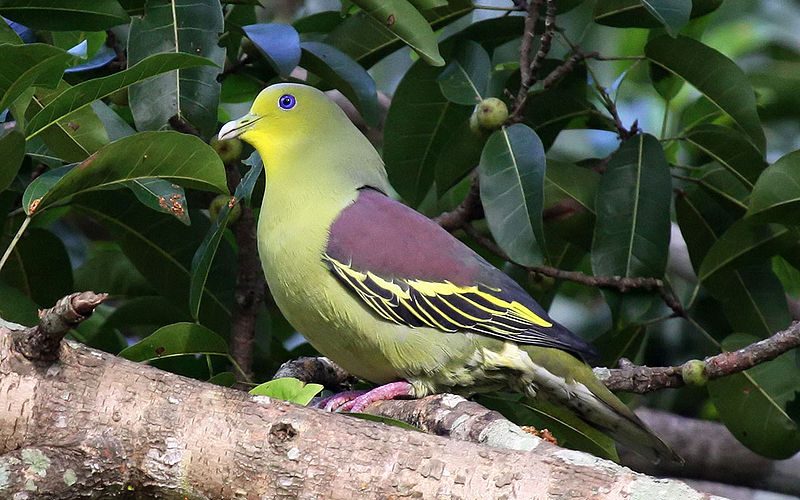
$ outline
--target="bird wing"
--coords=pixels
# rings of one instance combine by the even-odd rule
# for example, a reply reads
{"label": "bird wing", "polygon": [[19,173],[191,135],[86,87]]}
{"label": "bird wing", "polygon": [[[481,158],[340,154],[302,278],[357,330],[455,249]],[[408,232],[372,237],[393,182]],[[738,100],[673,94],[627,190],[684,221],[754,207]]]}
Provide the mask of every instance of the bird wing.
{"label": "bird wing", "polygon": [[595,351],[585,341],[548,317],[547,313],[516,283],[434,222],[408,207],[373,189],[362,187],[356,200],[341,212],[330,228],[330,234],[323,260],[335,277],[367,307],[384,320],[414,328],[428,327],[451,333],[469,332],[524,344],[562,349],[584,359],[595,358]]}

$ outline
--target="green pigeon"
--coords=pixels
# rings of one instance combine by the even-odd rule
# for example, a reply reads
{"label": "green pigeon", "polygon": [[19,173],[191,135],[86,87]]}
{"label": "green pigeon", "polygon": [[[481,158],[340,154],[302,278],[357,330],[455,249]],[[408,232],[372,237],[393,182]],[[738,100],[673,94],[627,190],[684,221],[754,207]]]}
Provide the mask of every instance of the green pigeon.
{"label": "green pigeon", "polygon": [[374,401],[447,392],[464,395],[508,389],[564,406],[625,445],[651,459],[679,461],[679,457],[596,378],[586,361],[596,354],[584,340],[550,318],[524,289],[434,222],[388,195],[392,191],[380,155],[340,108],[322,92],[310,86],[282,82],[261,91],[248,114],[223,126],[219,134],[221,141],[238,137],[254,146],[265,163],[267,182],[257,230],[260,257],[271,293],[285,318],[319,351],[353,375],[379,385],[375,390],[337,394],[325,402],[326,409],[358,412]]}

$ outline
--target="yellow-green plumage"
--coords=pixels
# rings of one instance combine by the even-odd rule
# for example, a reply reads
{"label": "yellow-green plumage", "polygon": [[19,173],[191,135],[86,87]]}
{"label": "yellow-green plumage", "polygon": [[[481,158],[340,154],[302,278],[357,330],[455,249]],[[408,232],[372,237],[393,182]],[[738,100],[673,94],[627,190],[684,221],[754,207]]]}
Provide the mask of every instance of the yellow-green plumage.
{"label": "yellow-green plumage", "polygon": [[[577,337],[547,318],[546,313],[512,281],[421,216],[380,194],[390,191],[380,155],[337,106],[320,91],[303,85],[281,84],[266,88],[257,98],[249,115],[228,124],[219,132],[222,139],[239,136],[254,145],[265,162],[267,181],[258,227],[259,251],[270,291],[287,319],[316,349],[356,376],[380,384],[406,379],[411,384],[415,398],[444,391],[467,395],[490,390],[512,389],[563,404],[623,442],[652,458],[675,457],[668,447],[646,430],[634,414],[595,378],[590,368],[573,354],[582,355],[589,350]],[[370,224],[391,226],[389,232]]]}

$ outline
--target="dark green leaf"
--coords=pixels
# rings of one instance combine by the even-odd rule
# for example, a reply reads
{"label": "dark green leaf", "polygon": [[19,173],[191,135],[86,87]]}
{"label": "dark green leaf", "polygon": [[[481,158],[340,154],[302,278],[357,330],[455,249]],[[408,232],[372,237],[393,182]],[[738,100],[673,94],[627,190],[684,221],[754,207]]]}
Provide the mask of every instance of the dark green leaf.
{"label": "dark green leaf", "polygon": [[9,187],[17,174],[24,158],[25,152],[25,136],[17,130],[10,130],[0,136],[0,158],[2,158],[2,164],[0,164],[0,193]]}
{"label": "dark green leaf", "polygon": [[377,126],[380,118],[375,82],[366,70],[354,61],[350,57],[332,46],[319,42],[302,42],[302,55],[301,62],[304,68],[315,74],[342,92],[357,108],[366,122],[370,126]]}
{"label": "dark green leaf", "polygon": [[[142,296],[126,300],[120,305],[106,318],[104,325],[105,330],[118,329],[130,330],[141,326],[152,327],[150,334],[162,325],[190,321],[189,315],[183,313],[162,297],[158,296]],[[123,258],[127,260],[124,254]]]}
{"label": "dark green leaf", "polygon": [[236,382],[236,375],[232,372],[223,372],[215,375],[208,380],[209,383],[226,387],[232,387]]}
{"label": "dark green leaf", "polygon": [[311,33],[329,33],[343,22],[343,17],[338,11],[323,11],[295,20],[292,25],[300,34]]}
{"label": "dark green leaf", "polygon": [[[797,421],[793,420],[786,412],[786,405],[795,398],[800,388],[800,371],[789,352],[771,361],[757,366],[749,370],[709,382],[708,387],[710,396],[718,411],[721,420],[738,440],[757,453],[773,459],[786,459],[800,451],[800,432]],[[759,338],[742,334],[733,334],[722,343],[725,351],[734,351],[759,340]]]}
{"label": "dark green leaf", "polygon": [[[655,28],[665,24],[657,15],[653,15],[653,10],[647,8],[645,4],[649,3],[663,7],[675,2],[667,0],[603,0],[595,3],[594,18],[595,22],[604,25],[618,27],[630,27]],[[722,4],[723,0],[692,0],[691,5],[691,11],[690,15],[692,19],[705,15],[715,10]],[[678,0],[679,11],[682,16],[675,16],[675,19],[681,19],[684,14],[686,0]]]}
{"label": "dark green leaf", "polygon": [[224,62],[225,50],[218,45],[219,33],[223,32],[223,14],[218,0],[149,0],[146,5],[144,17],[132,20],[128,42],[128,64],[132,65],[154,54],[166,52],[175,53],[187,53],[207,58],[217,66],[204,66],[177,70],[131,86],[129,91],[132,114],[139,130],[158,130],[163,128],[173,116],[183,119],[198,129],[205,138],[216,132],[217,115],[220,87],[217,77]]}
{"label": "dark green leaf", "polygon": [[488,53],[477,43],[470,40],[464,40],[459,45],[450,61],[437,79],[442,93],[448,100],[457,104],[474,105],[485,98],[486,88],[491,70],[491,63]]}
{"label": "dark green leaf", "polygon": [[185,193],[182,187],[167,180],[158,178],[145,178],[132,181],[126,185],[134,194],[141,203],[154,210],[172,215],[184,224],[189,225],[190,221]]}
{"label": "dark green leaf", "polygon": [[736,222],[727,229],[709,249],[699,269],[699,279],[704,282],[720,272],[764,260],[783,251],[798,241],[798,233],[778,224],[761,224],[749,219],[744,219]]}
{"label": "dark green leaf", "polygon": [[447,0],[408,0],[419,10],[426,10],[440,7],[447,6],[448,2]]}
{"label": "dark green leaf", "polygon": [[271,23],[269,24],[256,24],[243,27],[245,34],[256,46],[279,75],[287,78],[300,61],[301,53],[299,33],[290,25]]}
{"label": "dark green leaf", "polygon": [[478,165],[483,148],[487,138],[486,134],[472,132],[468,121],[464,120],[454,126],[448,140],[445,141],[437,158],[435,169],[435,178],[437,194],[441,196],[463,179]]}
{"label": "dark green leaf", "polygon": [[[404,46],[402,40],[382,23],[361,11],[344,20],[341,24],[331,31],[325,42],[336,47],[350,56],[367,69],[389,54]],[[448,6],[430,10],[422,13],[433,29],[438,29],[471,12],[474,8],[472,0],[451,0]]]}
{"label": "dark green leaf", "polygon": [[649,13],[663,25],[671,36],[676,36],[681,29],[688,23],[692,9],[692,0],[640,0],[641,3]]}
{"label": "dark green leaf", "polygon": [[751,141],[760,151],[764,151],[766,141],[756,109],[755,94],[744,72],[732,61],[719,52],[696,40],[681,36],[674,39],[667,36],[662,36],[650,40],[645,47],[645,55],[653,62],[686,80],[724,112],[728,114],[734,121],[749,137]]}
{"label": "dark green leaf", "polygon": [[172,70],[214,65],[210,60],[189,54],[175,53],[164,53],[149,56],[128,69],[105,77],[89,80],[67,89],[49,101],[43,109],[30,119],[27,125],[28,138],[35,136],[42,130],[64,119],[67,115],[119,90]]}
{"label": "dark green leaf", "polygon": [[8,18],[34,29],[58,31],[70,31],[75,30],[96,31],[103,30],[126,23],[130,20],[129,16],[116,0],[1,0],[0,5],[0,15]]}
{"label": "dark green leaf", "polygon": [[549,149],[561,131],[566,128],[589,128],[588,118],[598,117],[599,113],[593,105],[586,99],[585,94],[556,87],[547,91],[530,94],[526,102],[524,120],[541,138],[545,148]]}
{"label": "dark green leaf", "polygon": [[[170,300],[189,318],[187,291],[190,286],[192,258],[208,231],[210,223],[205,216],[194,213],[192,226],[185,226],[172,217],[141,208],[126,191],[91,192],[73,201],[70,206],[81,214],[92,218],[106,227],[125,254],[154,290]],[[223,335],[230,327],[230,307],[235,275],[229,271],[235,267],[235,256],[230,244],[222,243],[219,248],[205,290],[204,305],[200,313],[201,322]]]}
{"label": "dark green leaf", "polygon": [[747,199],[750,194],[750,190],[727,169],[716,164],[712,164],[703,168],[699,183],[702,188],[733,214],[739,216],[743,215],[747,209]]}
{"label": "dark green leaf", "polygon": [[[40,136],[51,151],[66,162],[77,162],[85,160],[88,156],[109,142],[109,138],[102,122],[92,108],[84,107],[65,116],[55,123],[41,132]],[[62,80],[55,91],[44,89],[38,89],[32,99],[28,111],[29,115],[39,112],[54,98],[71,87]]]}
{"label": "dark green leaf", "polygon": [[10,259],[0,273],[0,277],[6,283],[16,288],[29,297],[41,307],[50,307],[58,300],[73,291],[73,282],[72,269],[68,254],[61,240],[50,232],[39,228],[31,228],[26,231],[22,238],[14,248]]}
{"label": "dark green leaf", "polygon": [[526,266],[540,265],[544,259],[544,234],[542,216],[544,197],[545,156],[542,144],[535,132],[523,124],[516,124],[509,127],[504,127],[491,135],[484,147],[479,166],[480,180],[480,191],[489,227],[495,240],[514,262]]}
{"label": "dark green leaf", "polygon": [[92,243],[85,261],[74,271],[75,290],[96,290],[108,293],[114,298],[119,298],[140,295],[150,295],[154,293],[153,289],[147,283],[144,277],[136,269],[124,254],[119,246],[115,243],[98,241]]}
{"label": "dark green leaf", "polygon": [[407,72],[396,89],[385,121],[383,155],[390,181],[399,194],[412,206],[417,206],[429,191],[435,175],[435,167],[445,145],[458,125],[467,122],[472,108],[451,103],[442,95],[436,78],[442,70],[418,61]]}
{"label": "dark green leaf", "polygon": [[681,114],[680,119],[681,131],[685,131],[703,123],[713,122],[722,116],[726,116],[721,109],[706,97],[702,95],[693,102],[684,108]]}
{"label": "dark green leaf", "polygon": [[629,139],[613,154],[599,185],[595,204],[597,215],[592,251],[592,270],[596,275],[641,276],[662,277],[666,266],[670,234],[670,220],[671,178],[663,151],[657,139],[646,134]]}
{"label": "dark green leaf", "polygon": [[199,324],[186,322],[168,325],[161,328],[146,338],[120,352],[118,356],[134,361],[145,362],[160,358],[182,355],[207,354],[222,355],[228,355],[227,345],[224,339],[211,330]]}
{"label": "dark green leaf", "polygon": [[36,43],[27,45],[0,44],[0,110],[6,109],[32,86],[53,88],[57,85],[72,56],[62,50],[50,45]]}
{"label": "dark green leaf", "polygon": [[742,183],[750,189],[766,166],[763,156],[749,139],[736,130],[712,124],[701,124],[688,131],[684,136],[685,140],[713,159],[728,170]]}
{"label": "dark green leaf", "polygon": [[219,157],[213,149],[198,138],[175,132],[166,131],[162,132],[145,132],[121,139],[110,144],[66,174],[51,187],[35,181],[28,187],[23,198],[23,205],[28,215],[78,194],[91,190],[118,187],[127,182],[158,177],[188,186],[223,193],[227,191],[224,168]]}
{"label": "dark green leaf", "polygon": [[439,53],[437,39],[428,21],[407,0],[353,0],[353,3],[362,8],[364,12],[380,23],[419,54],[421,58],[429,64],[436,66],[444,66],[444,61]]}
{"label": "dark green leaf", "polygon": [[287,401],[304,406],[308,404],[316,395],[322,391],[324,387],[322,385],[313,383],[305,383],[295,378],[286,377],[271,380],[255,387],[248,392],[252,395],[264,396]]}
{"label": "dark green leaf", "polygon": [[245,175],[237,187],[233,197],[230,202],[222,206],[215,220],[213,220],[206,236],[198,248],[192,260],[189,305],[190,303],[190,312],[195,319],[199,318],[201,301],[213,260],[218,248],[234,206],[250,197],[256,182],[263,169],[263,162],[254,152],[255,158],[250,169]]}
{"label": "dark green leaf", "polygon": [[783,156],[763,172],[757,181],[753,190],[747,215],[763,220],[779,222],[792,225],[800,225],[800,151],[796,151]]}
{"label": "dark green leaf", "polygon": [[17,289],[0,281],[0,319],[28,326],[34,325],[38,323],[38,316],[37,312],[40,307],[28,297]]}
{"label": "dark green leaf", "polygon": [[[726,317],[736,330],[766,337],[778,330],[787,326],[791,319],[787,307],[783,287],[767,265],[752,265],[735,270],[725,271],[703,283],[714,298],[721,303]],[[694,269],[697,271],[708,252],[734,220],[731,214],[701,189],[691,187],[676,199],[676,208],[677,220],[685,240]]]}

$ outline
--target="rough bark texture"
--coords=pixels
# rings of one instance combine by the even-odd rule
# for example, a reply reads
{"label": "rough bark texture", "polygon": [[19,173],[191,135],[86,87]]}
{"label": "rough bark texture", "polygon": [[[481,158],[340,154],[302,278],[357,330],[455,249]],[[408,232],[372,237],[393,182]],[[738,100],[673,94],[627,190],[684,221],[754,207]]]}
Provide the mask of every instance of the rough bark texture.
{"label": "rough bark texture", "polygon": [[59,360],[48,366],[37,365],[13,349],[9,330],[0,330],[0,499],[107,497],[111,496],[145,498],[438,498],[708,498],[680,482],[654,479],[583,453],[562,449],[537,440],[533,452],[503,450],[385,426],[337,414],[313,410],[195,381],[127,361],[70,342],[61,344]]}

